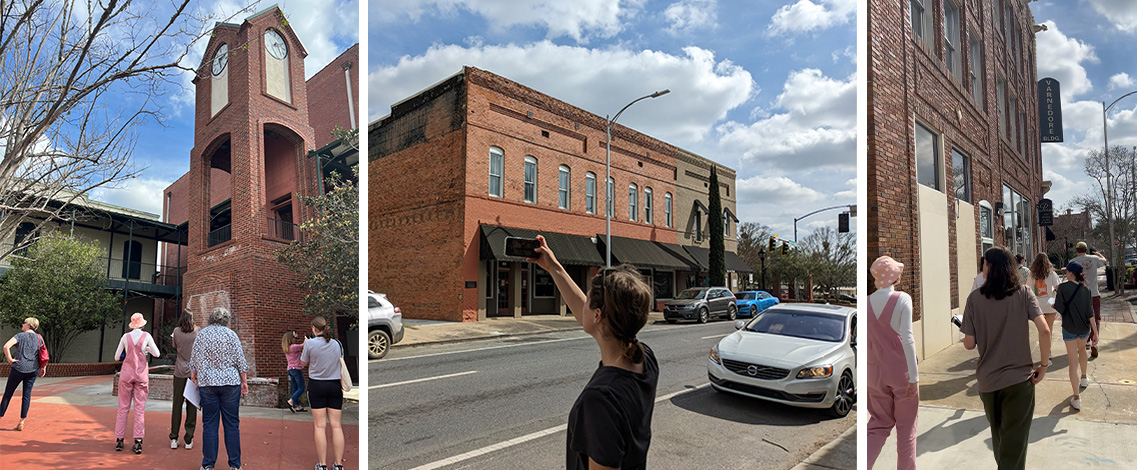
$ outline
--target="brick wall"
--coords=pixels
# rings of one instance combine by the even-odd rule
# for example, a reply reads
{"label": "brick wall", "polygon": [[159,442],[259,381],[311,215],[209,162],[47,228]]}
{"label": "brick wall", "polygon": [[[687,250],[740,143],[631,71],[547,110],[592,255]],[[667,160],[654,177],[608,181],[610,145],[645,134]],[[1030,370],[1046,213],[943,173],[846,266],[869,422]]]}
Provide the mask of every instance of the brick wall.
{"label": "brick wall", "polygon": [[359,45],[355,44],[341,54],[308,80],[306,84],[308,103],[309,125],[313,128],[317,146],[332,141],[331,133],[336,125],[344,129],[352,129],[349,113],[348,91],[343,69],[346,64],[350,66],[352,106],[356,113],[356,122],[358,127],[359,100]]}
{"label": "brick wall", "polygon": [[[914,126],[917,121],[942,135],[942,153],[948,218],[955,221],[951,148],[957,148],[971,157],[972,205],[983,199],[995,204],[1002,201],[1002,187],[1005,183],[1030,199],[1033,207],[1041,197],[1041,159],[1038,141],[1030,142],[1021,155],[1015,144],[1000,133],[996,103],[996,77],[1007,78],[1008,93],[1018,97],[1018,110],[1024,111],[1025,124],[1019,126],[1024,135],[1037,136],[1037,114],[1027,110],[1037,109],[1035,88],[1033,18],[1023,0],[1008,1],[1016,13],[1013,17],[1022,32],[1023,72],[1011,65],[1001,27],[993,24],[995,3],[990,0],[972,0],[960,3],[962,21],[960,47],[963,82],[955,80],[944,63],[943,0],[932,0],[928,13],[933,15],[933,47],[929,47],[912,33],[908,3],[889,0],[869,0],[868,115],[868,244],[870,260],[888,253],[906,264],[906,273],[897,287],[920,299],[920,241],[917,213],[917,180],[914,149]],[[970,94],[968,37],[975,32],[982,45],[984,101],[981,107]],[[956,230],[974,230],[979,241],[978,227],[959,227],[949,222],[951,276],[958,281],[952,285],[952,307],[956,307],[960,285],[968,286],[975,273],[959,273],[956,264]],[[995,245],[1004,244],[1002,214],[995,214]],[[1039,247],[1039,230],[1033,229],[1034,247]],[[914,318],[920,319],[920,300],[916,300]]]}
{"label": "brick wall", "polygon": [[[281,381],[276,379],[256,378],[248,378],[247,382],[249,389],[249,393],[241,398],[240,405],[273,408],[281,407],[280,393]],[[173,396],[173,375],[152,372],[149,377],[148,399],[171,400]],[[119,374],[116,372],[112,387],[112,396],[118,396],[119,382]],[[288,390],[289,384],[285,379],[283,388]]]}
{"label": "brick wall", "polygon": [[[120,364],[117,362],[105,362],[101,363],[49,363],[47,370],[47,377],[68,377],[85,376],[108,375],[115,374]],[[0,364],[0,377],[8,377],[10,370],[10,363]]]}

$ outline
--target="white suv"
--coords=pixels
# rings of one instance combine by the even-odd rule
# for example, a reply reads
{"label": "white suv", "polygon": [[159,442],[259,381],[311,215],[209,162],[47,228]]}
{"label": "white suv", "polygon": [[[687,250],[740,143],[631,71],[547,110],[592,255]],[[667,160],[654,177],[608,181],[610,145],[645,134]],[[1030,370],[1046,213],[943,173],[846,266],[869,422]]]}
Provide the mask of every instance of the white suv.
{"label": "white suv", "polygon": [[387,354],[391,345],[402,340],[404,333],[401,310],[390,302],[385,295],[368,291],[368,353],[369,359],[381,359]]}

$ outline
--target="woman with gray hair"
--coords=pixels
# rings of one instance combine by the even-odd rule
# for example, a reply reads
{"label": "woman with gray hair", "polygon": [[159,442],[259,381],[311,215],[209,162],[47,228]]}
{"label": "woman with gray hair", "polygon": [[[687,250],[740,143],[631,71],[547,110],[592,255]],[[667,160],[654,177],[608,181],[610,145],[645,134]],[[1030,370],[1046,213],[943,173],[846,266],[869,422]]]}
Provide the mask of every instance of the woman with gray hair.
{"label": "woman with gray hair", "polygon": [[[40,377],[46,375],[46,364],[39,364],[39,350],[44,344],[42,339],[36,331],[39,327],[39,321],[33,317],[27,317],[21,327],[21,331],[4,344],[4,354],[11,367],[2,400],[0,404],[0,419],[4,416],[17,386],[22,383],[23,389],[21,408],[21,418],[14,430],[22,432],[29,409],[31,400],[31,391],[37,376],[37,370]],[[12,355],[11,350],[12,346],[16,346],[16,357]]]}
{"label": "woman with gray hair", "polygon": [[231,469],[241,469],[241,456],[239,422],[239,406],[241,397],[248,393],[247,376],[248,367],[239,338],[228,326],[232,316],[228,309],[217,306],[210,314],[207,327],[200,330],[193,344],[190,362],[190,378],[199,389],[202,412],[202,470],[212,470],[217,459],[219,441],[218,428],[219,423],[224,426],[225,444],[228,456],[228,464]]}

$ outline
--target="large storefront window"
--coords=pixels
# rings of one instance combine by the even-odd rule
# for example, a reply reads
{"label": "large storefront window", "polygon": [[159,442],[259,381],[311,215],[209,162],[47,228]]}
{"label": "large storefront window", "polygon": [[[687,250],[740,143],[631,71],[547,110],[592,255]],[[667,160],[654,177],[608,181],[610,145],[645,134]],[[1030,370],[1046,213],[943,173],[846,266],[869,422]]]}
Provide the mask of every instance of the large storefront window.
{"label": "large storefront window", "polygon": [[533,294],[535,298],[550,298],[555,296],[555,287],[553,279],[548,272],[534,264],[533,267],[534,271],[533,275],[534,279],[534,292]]}
{"label": "large storefront window", "polygon": [[1009,187],[1003,185],[1003,206],[1004,216],[1005,244],[1013,253],[1020,254],[1029,259],[1033,259],[1032,234],[1031,219],[1030,215],[1031,207],[1030,201]]}
{"label": "large storefront window", "polygon": [[655,271],[653,277],[653,284],[654,296],[658,299],[671,299],[674,295],[674,287],[673,283],[674,279],[674,273],[667,271]]}

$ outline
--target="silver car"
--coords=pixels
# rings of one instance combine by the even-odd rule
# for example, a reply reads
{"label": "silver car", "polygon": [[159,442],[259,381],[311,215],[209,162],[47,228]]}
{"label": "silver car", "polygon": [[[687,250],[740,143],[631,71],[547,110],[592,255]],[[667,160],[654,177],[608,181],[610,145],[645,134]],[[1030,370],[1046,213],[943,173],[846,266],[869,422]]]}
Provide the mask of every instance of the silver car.
{"label": "silver car", "polygon": [[401,310],[390,302],[384,294],[379,294],[368,291],[368,353],[369,359],[381,359],[387,354],[391,345],[402,340],[404,333]]}
{"label": "silver car", "polygon": [[829,409],[832,415],[842,418],[848,414],[856,400],[856,310],[848,307],[814,304],[780,304],[770,308],[756,318],[736,323],[737,331],[723,339],[711,349],[708,364],[708,373],[713,389],[800,407]]}

